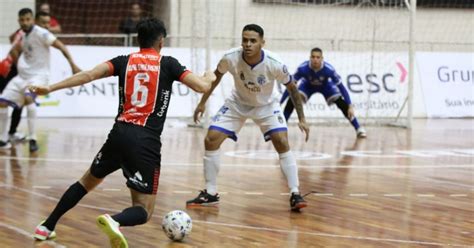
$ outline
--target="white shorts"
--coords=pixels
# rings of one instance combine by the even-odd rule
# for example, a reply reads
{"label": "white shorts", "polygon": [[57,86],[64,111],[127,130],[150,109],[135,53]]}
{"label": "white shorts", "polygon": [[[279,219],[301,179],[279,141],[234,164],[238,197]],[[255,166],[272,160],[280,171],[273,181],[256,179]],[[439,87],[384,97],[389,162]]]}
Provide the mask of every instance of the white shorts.
{"label": "white shorts", "polygon": [[236,103],[233,101],[228,99],[211,120],[211,125],[209,126],[209,130],[214,130],[222,132],[235,141],[237,140],[237,134],[241,129],[248,118],[253,120],[260,128],[260,129],[263,134],[265,141],[269,141],[272,134],[276,132],[287,132],[288,128],[280,106],[278,102],[276,102],[266,105],[258,107],[248,106]]}
{"label": "white shorts", "polygon": [[6,102],[10,105],[14,107],[22,107],[25,103],[25,96],[31,95],[34,99],[35,95],[28,91],[27,87],[30,85],[36,85],[43,86],[48,85],[49,81],[49,75],[37,75],[28,79],[25,79],[17,75],[9,82],[4,90],[0,96],[0,101]]}

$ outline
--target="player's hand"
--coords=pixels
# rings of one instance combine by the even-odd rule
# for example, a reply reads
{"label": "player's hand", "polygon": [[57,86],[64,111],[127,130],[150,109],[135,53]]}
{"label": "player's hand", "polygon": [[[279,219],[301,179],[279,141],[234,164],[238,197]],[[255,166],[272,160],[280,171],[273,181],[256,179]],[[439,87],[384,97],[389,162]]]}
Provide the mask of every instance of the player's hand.
{"label": "player's hand", "polygon": [[29,86],[28,87],[29,91],[37,95],[45,95],[49,94],[51,90],[49,86],[37,86],[31,85]]}
{"label": "player's hand", "polygon": [[305,141],[306,143],[309,139],[309,127],[307,123],[305,122],[307,121],[299,121],[298,126],[303,133],[305,133]]}
{"label": "player's hand", "polygon": [[200,122],[200,119],[203,115],[205,111],[205,104],[198,104],[198,105],[195,110],[194,112],[194,116],[193,117],[194,121],[196,124]]}
{"label": "player's hand", "polygon": [[82,71],[77,65],[73,64],[71,67],[73,75],[74,74],[78,73]]}
{"label": "player's hand", "polygon": [[349,105],[347,113],[347,118],[350,120],[352,120],[354,116],[354,109],[352,104],[350,105]]}
{"label": "player's hand", "polygon": [[0,62],[0,76],[6,78],[10,72],[11,68],[13,62],[11,57],[10,56],[6,56],[8,57],[6,58],[1,61]]}
{"label": "player's hand", "polygon": [[214,82],[217,78],[214,72],[212,71],[206,71],[203,76],[206,80],[207,81],[210,83]]}

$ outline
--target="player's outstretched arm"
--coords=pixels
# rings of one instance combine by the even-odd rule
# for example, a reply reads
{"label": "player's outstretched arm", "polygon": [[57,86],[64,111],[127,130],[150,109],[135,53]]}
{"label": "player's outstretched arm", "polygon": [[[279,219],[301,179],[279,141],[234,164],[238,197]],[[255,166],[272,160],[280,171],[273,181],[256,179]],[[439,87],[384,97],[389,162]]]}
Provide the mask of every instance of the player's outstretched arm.
{"label": "player's outstretched arm", "polygon": [[203,76],[198,76],[192,73],[188,73],[182,80],[182,83],[199,93],[205,93],[210,90],[211,86],[211,84],[216,78],[215,74],[211,71],[206,71]]}
{"label": "player's outstretched arm", "polygon": [[37,86],[33,85],[28,87],[30,91],[36,94],[40,95],[44,95],[61,89],[68,88],[85,84],[98,79],[110,76],[111,72],[109,70],[109,66],[105,63],[101,63],[91,70],[83,71],[72,76],[60,82],[47,86]]}
{"label": "player's outstretched arm", "polygon": [[299,93],[297,88],[296,83],[291,82],[286,85],[287,86],[287,90],[289,93],[290,97],[293,102],[294,107],[296,110],[298,117],[299,121],[298,125],[301,131],[305,132],[305,141],[308,141],[309,137],[309,128],[306,122],[304,113],[303,108],[301,97]]}
{"label": "player's outstretched arm", "polygon": [[202,116],[205,111],[205,104],[212,93],[217,86],[220,82],[224,74],[219,72],[216,68],[213,74],[215,74],[215,79],[213,80],[209,91],[205,92],[202,97],[194,112],[193,118],[195,123],[199,123],[199,120]]}
{"label": "player's outstretched arm", "polygon": [[61,51],[64,56],[67,60],[71,67],[73,74],[75,74],[81,71],[81,70],[74,62],[68,50],[64,44],[58,39],[57,39],[53,42],[52,46],[56,48]]}

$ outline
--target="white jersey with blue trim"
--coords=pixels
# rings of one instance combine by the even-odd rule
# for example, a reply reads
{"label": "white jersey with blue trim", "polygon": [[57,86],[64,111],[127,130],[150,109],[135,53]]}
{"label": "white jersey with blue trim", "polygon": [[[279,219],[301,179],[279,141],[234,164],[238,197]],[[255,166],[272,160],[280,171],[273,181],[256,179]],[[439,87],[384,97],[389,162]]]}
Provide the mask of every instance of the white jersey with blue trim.
{"label": "white jersey with blue trim", "polygon": [[49,31],[36,25],[34,25],[31,31],[23,36],[21,43],[22,51],[18,63],[18,74],[23,78],[27,79],[37,75],[49,75],[50,71],[50,47],[57,38]]}
{"label": "white jersey with blue trim", "polygon": [[221,59],[217,67],[218,71],[223,74],[227,72],[231,73],[234,79],[234,83],[235,87],[233,89],[231,99],[238,103],[254,107],[267,105],[279,100],[279,93],[275,87],[275,81],[286,85],[292,81],[292,77],[287,68],[274,54],[267,50],[262,50],[262,56],[260,62],[254,65],[250,65],[245,62],[243,58],[243,48],[235,48],[228,51]]}

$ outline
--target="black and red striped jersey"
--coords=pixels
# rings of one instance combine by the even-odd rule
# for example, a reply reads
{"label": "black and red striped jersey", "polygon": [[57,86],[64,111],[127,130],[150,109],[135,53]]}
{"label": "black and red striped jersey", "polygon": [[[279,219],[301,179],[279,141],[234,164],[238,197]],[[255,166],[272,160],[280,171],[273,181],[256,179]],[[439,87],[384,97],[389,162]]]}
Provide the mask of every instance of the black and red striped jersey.
{"label": "black and red striped jersey", "polygon": [[170,56],[162,56],[155,50],[151,48],[141,49],[139,52],[124,56],[119,56],[107,62],[113,75],[119,77],[119,106],[116,121],[129,123],[147,128],[156,131],[160,134],[162,132],[171,96],[172,87],[173,81],[180,81],[190,72],[174,58]]}

